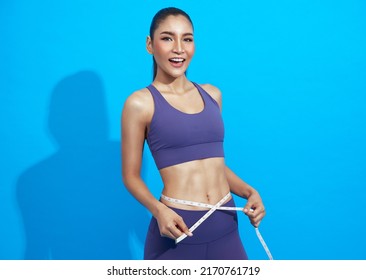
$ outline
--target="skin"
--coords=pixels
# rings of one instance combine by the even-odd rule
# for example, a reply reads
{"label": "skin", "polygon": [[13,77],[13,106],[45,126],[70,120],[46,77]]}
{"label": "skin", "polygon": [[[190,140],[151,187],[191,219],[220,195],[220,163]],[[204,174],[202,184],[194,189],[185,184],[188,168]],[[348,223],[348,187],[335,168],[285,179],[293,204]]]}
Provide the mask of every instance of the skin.
{"label": "skin", "polygon": [[[172,204],[165,201],[159,201],[153,196],[140,176],[143,147],[146,135],[147,135],[154,111],[154,102],[152,96],[148,90],[144,88],[135,92],[129,96],[124,105],[122,116],[122,172],[124,184],[136,199],[142,203],[152,214],[157,219],[161,236],[176,239],[184,233],[192,237],[187,226],[181,217],[167,206],[195,211],[203,209],[191,206]],[[195,50],[192,25],[184,16],[178,16],[168,16],[155,30],[153,38],[147,37],[146,44],[147,51],[154,56],[157,64],[157,74],[153,84],[162,94],[169,104],[179,110],[188,114],[195,114],[203,110],[204,106],[203,100],[195,86],[186,78],[185,73],[192,58]],[[243,211],[257,228],[265,215],[265,210],[260,196],[256,190],[241,179],[230,169],[226,165],[224,159],[218,157],[191,161],[161,169],[160,172],[164,186],[162,193],[170,197],[212,204],[216,204],[222,197],[226,195],[229,191],[248,200]],[[221,109],[221,93],[219,89],[211,85],[207,84],[202,86],[218,103]],[[177,67],[168,60],[174,57],[185,58],[184,62]]]}

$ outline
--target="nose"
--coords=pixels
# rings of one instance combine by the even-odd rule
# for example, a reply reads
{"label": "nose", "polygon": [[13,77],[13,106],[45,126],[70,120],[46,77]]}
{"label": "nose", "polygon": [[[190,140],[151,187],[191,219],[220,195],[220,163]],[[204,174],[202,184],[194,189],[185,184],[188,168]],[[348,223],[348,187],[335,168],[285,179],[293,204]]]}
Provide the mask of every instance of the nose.
{"label": "nose", "polygon": [[182,44],[180,40],[177,40],[174,45],[173,52],[177,54],[181,54],[184,53],[184,49]]}

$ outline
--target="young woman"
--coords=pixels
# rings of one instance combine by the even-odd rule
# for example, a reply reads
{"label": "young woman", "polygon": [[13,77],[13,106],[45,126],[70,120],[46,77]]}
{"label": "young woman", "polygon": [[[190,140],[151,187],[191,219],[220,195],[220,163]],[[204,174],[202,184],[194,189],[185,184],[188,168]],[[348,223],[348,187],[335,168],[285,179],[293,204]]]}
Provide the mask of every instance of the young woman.
{"label": "young woman", "polygon": [[[257,191],[242,180],[225,165],[223,148],[224,130],[221,114],[221,94],[218,88],[208,84],[199,85],[188,80],[185,74],[195,51],[192,20],[184,11],[176,8],[166,8],[159,11],[153,18],[146,43],[147,51],[153,56],[154,66],[154,78],[152,84],[131,94],[125,103],[122,115],[122,159],[124,184],[136,199],[141,202],[153,215],[146,238],[144,259],[248,259],[238,233],[237,212],[232,210],[214,210],[220,206],[234,207],[234,201],[229,193],[233,193],[248,200],[243,210],[256,228],[266,213],[260,196]],[[146,138],[164,185],[161,199],[157,200],[151,193],[140,175],[143,147]],[[198,221],[197,227],[194,231],[189,229]],[[205,215],[204,221],[200,220]]]}

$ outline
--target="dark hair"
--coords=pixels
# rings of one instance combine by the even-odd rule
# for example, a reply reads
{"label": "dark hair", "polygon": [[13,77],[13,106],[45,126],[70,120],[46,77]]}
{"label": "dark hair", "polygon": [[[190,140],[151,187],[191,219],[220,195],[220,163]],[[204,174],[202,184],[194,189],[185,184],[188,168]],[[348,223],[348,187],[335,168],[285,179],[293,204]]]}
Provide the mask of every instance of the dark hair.
{"label": "dark hair", "polygon": [[[167,7],[169,8],[164,8],[158,11],[153,18],[150,27],[150,37],[152,41],[154,38],[154,33],[155,31],[164,20],[169,16],[174,15],[172,16],[177,16],[179,15],[184,16],[191,24],[193,29],[193,23],[190,17],[187,13],[180,9],[173,7]],[[153,79],[155,79],[157,72],[157,66],[154,56],[153,58]]]}

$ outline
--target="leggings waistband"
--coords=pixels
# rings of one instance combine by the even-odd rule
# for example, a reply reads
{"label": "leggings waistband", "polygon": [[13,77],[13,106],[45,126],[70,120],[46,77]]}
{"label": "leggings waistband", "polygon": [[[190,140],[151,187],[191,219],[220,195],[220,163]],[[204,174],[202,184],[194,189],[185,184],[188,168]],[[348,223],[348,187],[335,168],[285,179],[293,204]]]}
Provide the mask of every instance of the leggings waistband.
{"label": "leggings waistband", "polygon": [[[197,228],[217,210],[226,210],[241,211],[244,209],[239,207],[222,206],[225,202],[230,196],[230,192],[224,196],[218,203],[214,205],[203,203],[173,198],[168,197],[162,194],[161,197],[163,199],[173,203],[200,207],[204,207],[209,209],[198,221],[189,228],[190,232],[193,232]],[[270,260],[273,260],[271,253],[259,231],[257,227],[255,228],[256,234],[262,245],[266,253]],[[180,237],[175,240],[176,244],[180,242],[188,236],[186,234],[182,234]],[[229,200],[233,202],[233,199]],[[237,217],[236,219],[236,225],[237,223]],[[235,216],[236,218],[236,213]]]}

